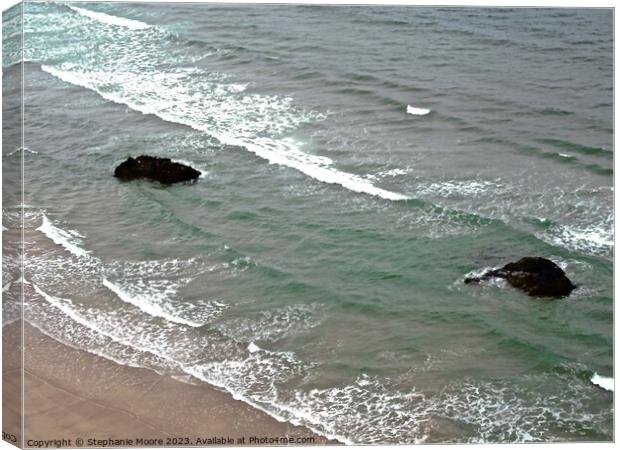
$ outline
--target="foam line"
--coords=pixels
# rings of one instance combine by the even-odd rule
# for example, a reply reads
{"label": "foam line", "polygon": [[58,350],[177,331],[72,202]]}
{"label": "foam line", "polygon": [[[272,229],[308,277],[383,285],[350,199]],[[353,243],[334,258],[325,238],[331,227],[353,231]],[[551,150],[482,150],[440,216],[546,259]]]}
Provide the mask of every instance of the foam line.
{"label": "foam line", "polygon": [[36,229],[43,233],[56,244],[60,245],[73,254],[79,257],[84,258],[90,257],[90,253],[72,242],[71,242],[74,238],[71,234],[59,228],[55,227],[47,217],[43,213],[41,226]]}
{"label": "foam line", "polygon": [[152,316],[164,318],[172,322],[193,327],[199,327],[203,325],[202,323],[192,321],[181,318],[167,312],[160,306],[150,301],[146,298],[141,296],[133,296],[120,287],[104,278],[102,282],[104,286],[117,295],[118,298],[127,303],[137,307],[144,312]]}
{"label": "foam line", "polygon": [[205,132],[224,144],[243,148],[266,160],[270,163],[293,168],[321,182],[339,185],[354,192],[362,193],[394,201],[407,200],[411,198],[403,194],[387,190],[377,187],[361,176],[339,170],[330,166],[331,162],[329,158],[320,157],[302,152],[295,144],[284,139],[256,138],[240,138],[224,132],[219,132],[207,124],[195,120],[188,114],[182,116],[158,107],[161,102],[157,101],[153,104],[147,104],[137,101],[133,101],[117,93],[101,91],[86,77],[82,74],[45,65],[41,65],[42,70],[68,83],[83,87],[95,92],[105,99],[116,103],[125,105],[134,110],[146,114],[153,114],[163,120],[188,126],[199,131]]}
{"label": "foam line", "polygon": [[151,25],[135,20],[111,15],[69,5],[65,5],[70,9],[85,17],[110,25],[120,26],[134,30],[151,28]]}

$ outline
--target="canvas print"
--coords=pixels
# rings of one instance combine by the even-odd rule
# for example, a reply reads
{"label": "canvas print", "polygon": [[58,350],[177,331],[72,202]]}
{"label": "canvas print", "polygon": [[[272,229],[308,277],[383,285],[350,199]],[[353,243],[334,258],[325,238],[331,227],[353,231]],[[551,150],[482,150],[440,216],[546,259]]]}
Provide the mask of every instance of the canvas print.
{"label": "canvas print", "polygon": [[3,11],[2,274],[3,440],[21,448],[204,447],[211,446],[570,442],[613,442],[613,224],[613,10],[609,8],[532,8],[353,5],[26,1]]}

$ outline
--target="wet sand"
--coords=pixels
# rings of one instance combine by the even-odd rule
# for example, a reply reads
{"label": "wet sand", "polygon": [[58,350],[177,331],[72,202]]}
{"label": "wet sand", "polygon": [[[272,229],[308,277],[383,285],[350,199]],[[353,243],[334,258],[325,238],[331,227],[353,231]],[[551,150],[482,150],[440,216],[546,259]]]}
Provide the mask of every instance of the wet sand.
{"label": "wet sand", "polygon": [[[24,398],[24,421],[25,447],[34,447],[38,441],[59,440],[62,447],[130,446],[185,446],[285,444],[300,445],[335,444],[305,428],[276,420],[263,412],[235,399],[229,394],[204,383],[197,385],[185,383],[147,369],[125,366],[87,352],[66,346],[48,337],[27,323],[24,329],[25,343]],[[3,327],[3,371],[5,415],[6,430],[20,439],[19,422],[21,373],[19,369],[21,356],[18,347],[21,323],[16,322]],[[252,439],[288,439],[275,441],[256,441]]]}

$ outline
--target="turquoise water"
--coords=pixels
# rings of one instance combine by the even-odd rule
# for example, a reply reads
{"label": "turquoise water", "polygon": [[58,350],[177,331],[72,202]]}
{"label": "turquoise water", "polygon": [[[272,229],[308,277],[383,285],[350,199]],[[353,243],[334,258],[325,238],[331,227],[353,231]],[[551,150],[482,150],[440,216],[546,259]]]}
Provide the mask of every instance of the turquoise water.
{"label": "turquoise water", "polygon": [[[131,365],[145,366],[195,382],[209,382],[272,414],[350,443],[601,441],[612,440],[613,394],[591,383],[594,374],[613,378],[613,225],[612,10],[261,6],[95,3],[26,3],[24,13],[25,151],[19,151],[18,127],[20,10],[4,12],[4,173],[25,163],[26,281],[25,320],[58,340]],[[502,265],[526,255],[546,256],[562,266],[579,288],[567,299],[532,299],[498,282],[476,287],[461,282],[468,273]],[[204,173],[197,182],[166,187],[146,181],[120,183],[111,173],[124,158],[145,153],[186,161]],[[4,227],[15,228],[19,201],[5,193]],[[5,312],[16,300],[5,294]]]}

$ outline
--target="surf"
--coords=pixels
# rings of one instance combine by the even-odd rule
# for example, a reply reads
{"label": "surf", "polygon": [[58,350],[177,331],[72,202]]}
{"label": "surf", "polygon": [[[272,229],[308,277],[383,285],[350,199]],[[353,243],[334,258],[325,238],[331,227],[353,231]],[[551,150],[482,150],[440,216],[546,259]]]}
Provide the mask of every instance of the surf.
{"label": "surf", "polygon": [[[199,321],[185,318],[173,309],[177,309],[182,306],[174,307],[170,301],[176,293],[181,284],[172,281],[166,282],[164,290],[160,285],[157,289],[149,286],[147,275],[152,269],[154,261],[146,261],[137,264],[133,271],[127,264],[123,273],[135,284],[128,287],[121,286],[119,282],[111,282],[104,275],[101,279],[101,284],[114,294],[118,299],[139,309],[150,316],[159,317],[174,323],[195,328],[200,327],[211,320],[211,316],[226,307],[222,303],[215,301],[208,302],[201,304],[204,310],[200,313],[194,310],[193,314],[204,319]],[[76,231],[67,231],[53,224],[46,215],[42,213],[42,224],[36,229],[57,245],[62,247],[73,256],[92,264],[96,273],[103,274],[114,272],[114,268],[107,266],[90,252],[80,246],[79,235]],[[159,261],[155,262],[169,274],[182,269],[187,265],[191,265],[195,262],[191,259],[187,261],[172,260],[169,264]],[[57,306],[61,300],[50,297]],[[139,278],[136,280],[132,272],[137,272]],[[142,273],[142,267],[148,268],[147,273]],[[215,268],[210,266],[207,270]]]}
{"label": "surf", "polygon": [[[86,72],[81,74],[42,64],[41,69],[61,80],[93,91],[108,101],[124,105],[143,114],[152,114],[165,121],[184,125],[196,130],[204,132],[218,140],[223,144],[242,148],[273,164],[285,166],[296,170],[316,180],[324,183],[338,185],[353,192],[365,194],[393,201],[408,200],[412,198],[404,194],[387,190],[376,186],[367,179],[359,175],[339,170],[333,167],[331,159],[306,153],[300,150],[298,144],[290,139],[249,136],[241,137],[214,128],[217,124],[210,126],[194,118],[189,114],[192,110],[191,105],[185,105],[186,114],[177,114],[156,106],[169,99],[160,98],[147,104],[140,99],[133,100],[117,93],[104,91],[97,86],[97,81],[90,78]],[[166,90],[158,86],[154,91],[159,95]],[[144,82],[148,86],[155,87],[152,80]],[[178,96],[187,96],[186,92],[180,92]],[[283,118],[284,126],[290,119]],[[245,130],[248,135],[255,130]],[[239,109],[239,115],[245,112]],[[291,119],[296,122],[300,119]]]}
{"label": "surf", "polygon": [[151,316],[163,318],[171,322],[196,328],[204,325],[203,323],[184,319],[167,312],[163,307],[152,301],[153,296],[142,296],[130,293],[125,289],[121,288],[118,284],[114,284],[105,278],[102,279],[102,284],[124,302],[133,305]]}
{"label": "surf", "polygon": [[88,258],[91,256],[89,252],[81,247],[76,243],[77,237],[77,232],[69,232],[54,226],[44,213],[42,216],[42,224],[36,229],[44,234],[56,244],[61,246],[74,255],[80,258]]}
{"label": "surf", "polygon": [[69,5],[65,5],[70,9],[79,14],[90,19],[109,25],[124,27],[133,30],[141,30],[151,28],[153,27],[146,23],[136,20],[115,16],[104,13]]}

